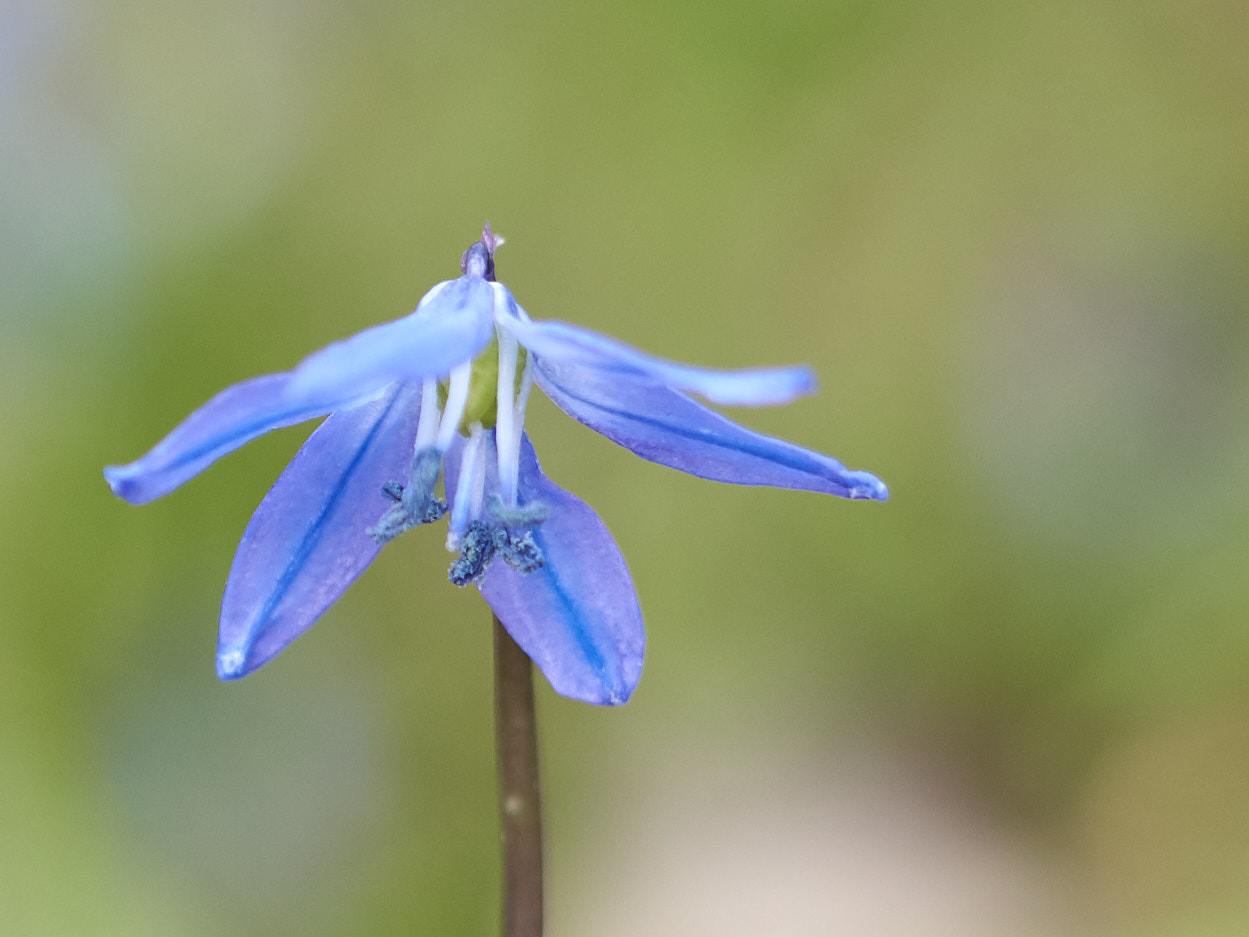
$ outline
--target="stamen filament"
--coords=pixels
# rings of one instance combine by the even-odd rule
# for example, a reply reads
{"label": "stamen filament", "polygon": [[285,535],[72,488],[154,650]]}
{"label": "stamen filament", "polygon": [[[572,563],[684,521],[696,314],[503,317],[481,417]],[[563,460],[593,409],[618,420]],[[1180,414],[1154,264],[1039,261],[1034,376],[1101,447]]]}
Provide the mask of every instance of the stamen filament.
{"label": "stamen filament", "polygon": [[[515,404],[516,421],[517,425],[523,425],[523,416],[532,384],[533,353],[526,355],[524,367],[522,372],[520,386],[516,389]],[[513,307],[514,317],[523,321],[530,321],[526,312],[508,294],[508,298]],[[517,338],[509,332],[512,338]],[[504,329],[500,331],[508,331]]]}
{"label": "stamen filament", "polygon": [[521,421],[517,416],[523,417],[523,410],[519,415],[516,409],[514,397],[516,384],[517,344],[516,338],[504,329],[497,328],[498,362],[496,409],[496,446],[500,493],[505,505],[510,507],[516,505],[518,465]]}
{"label": "stamen filament", "polygon": [[515,402],[515,421],[518,426],[523,426],[523,418],[527,405],[527,401],[533,381],[532,369],[533,365],[533,355],[527,355],[522,372],[520,386],[517,391]]}
{"label": "stamen filament", "polygon": [[471,384],[472,361],[465,361],[453,368],[450,373],[445,409],[442,415],[437,434],[437,448],[444,453],[449,449],[463,417]]}
{"label": "stamen filament", "polygon": [[[474,474],[473,485],[470,496],[470,518],[482,518],[484,494],[486,485],[486,460],[482,459],[481,468]],[[486,439],[483,438],[483,447]]]}
{"label": "stamen filament", "polygon": [[473,508],[473,494],[479,486],[478,477],[484,485],[484,472],[480,457],[484,435],[480,422],[471,425],[469,439],[464,446],[446,543],[447,549],[453,553],[461,548],[463,534],[468,528],[470,520],[476,517],[477,513]]}
{"label": "stamen filament", "polygon": [[436,439],[440,415],[438,403],[437,380],[434,376],[424,378],[422,386],[421,406],[418,422],[415,449],[419,450],[432,447]]}

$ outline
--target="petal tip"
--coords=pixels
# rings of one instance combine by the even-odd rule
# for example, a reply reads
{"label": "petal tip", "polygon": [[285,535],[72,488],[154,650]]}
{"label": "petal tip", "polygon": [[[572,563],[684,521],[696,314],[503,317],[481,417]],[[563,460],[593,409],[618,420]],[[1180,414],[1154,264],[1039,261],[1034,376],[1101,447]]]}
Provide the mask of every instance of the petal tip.
{"label": "petal tip", "polygon": [[603,702],[604,705],[613,706],[618,706],[623,705],[628,702],[631,697],[634,687],[627,687],[622,692],[613,690]]}
{"label": "petal tip", "polygon": [[594,705],[614,707],[626,704],[630,699],[637,685],[636,681],[611,684],[606,681],[590,690],[583,687],[569,687],[561,688],[552,684],[557,693],[568,698]]}
{"label": "petal tip", "polygon": [[795,390],[797,395],[804,395],[808,396],[818,394],[819,382],[816,373],[812,367],[803,366],[797,369],[795,380]]}
{"label": "petal tip", "polygon": [[639,652],[626,652],[620,662],[620,671],[614,675],[614,679],[604,679],[602,686],[603,696],[594,702],[606,706],[621,706],[629,702],[640,681],[643,667],[643,655]]}
{"label": "petal tip", "polygon": [[874,476],[867,473],[862,473],[855,483],[850,486],[848,496],[851,500],[872,500],[885,503],[890,497],[889,491],[884,482]]}
{"label": "petal tip", "polygon": [[113,495],[131,504],[140,504],[151,499],[143,497],[142,487],[137,480],[130,466],[106,466],[103,470],[103,476]]}
{"label": "petal tip", "polygon": [[237,647],[219,649],[216,660],[216,669],[219,678],[224,681],[236,680],[246,675],[253,669],[247,666],[247,656],[244,649]]}
{"label": "petal tip", "polygon": [[643,661],[640,653],[626,652],[615,657],[613,662],[601,661],[587,673],[584,660],[577,659],[573,667],[561,666],[556,661],[546,660],[541,664],[535,663],[558,695],[580,702],[598,706],[620,706],[628,703],[640,681]]}

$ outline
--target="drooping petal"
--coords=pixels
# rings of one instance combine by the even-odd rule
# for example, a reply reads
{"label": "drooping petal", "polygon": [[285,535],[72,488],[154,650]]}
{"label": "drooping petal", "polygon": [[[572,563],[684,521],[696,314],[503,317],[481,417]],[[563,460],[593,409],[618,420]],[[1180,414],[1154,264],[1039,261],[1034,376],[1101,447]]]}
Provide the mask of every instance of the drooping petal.
{"label": "drooping petal", "polygon": [[354,409],[334,412],[311,436],[263,500],[248,525],[233,562],[223,598],[217,669],[223,679],[239,678],[264,664],[315,622],[371,562],[381,548],[367,533],[388,505],[381,486],[406,475],[418,418],[420,385],[395,384],[375,400]]}
{"label": "drooping petal", "polygon": [[[645,635],[636,592],[623,557],[603,522],[587,504],[555,485],[542,474],[528,436],[522,436],[518,496],[520,508],[540,502],[548,508],[548,519],[531,530],[545,563],[533,572],[522,573],[496,558],[478,585],[485,599],[513,637],[560,695],[596,704],[620,704],[628,700],[640,677],[645,647]],[[447,467],[448,485],[453,489],[459,464],[449,456]],[[487,459],[490,486],[498,487],[492,451]]]}
{"label": "drooping petal", "polygon": [[266,432],[322,416],[343,405],[362,401],[330,392],[324,387],[308,387],[300,394],[291,390],[292,374],[288,372],[258,377],[227,388],[191,414],[143,457],[127,465],[105,467],[104,475],[114,494],[133,504],[143,504],[168,493],[199,473],[219,458]]}
{"label": "drooping petal", "polygon": [[493,333],[494,294],[489,283],[479,276],[465,276],[438,284],[426,294],[412,315],[362,331],[351,337],[332,344],[304,359],[293,371],[292,392],[298,394],[313,386],[333,389],[338,393],[356,393],[397,380],[414,381],[425,377],[446,375],[455,365],[470,359],[486,345]]}
{"label": "drooping petal", "polygon": [[748,430],[669,388],[628,379],[596,369],[563,364],[537,358],[534,377],[545,393],[568,415],[644,458],[702,478],[731,483],[816,491],[853,499],[887,500],[889,494],[884,483],[870,473],[849,470],[833,458]]}
{"label": "drooping petal", "polygon": [[649,355],[606,336],[562,322],[529,320],[512,301],[501,308],[511,310],[500,317],[499,323],[509,331],[530,351],[550,361],[595,368],[610,374],[661,384],[675,389],[695,393],[718,404],[756,406],[782,404],[816,391],[816,378],[808,367],[758,368],[735,370],[707,369],[669,361]]}

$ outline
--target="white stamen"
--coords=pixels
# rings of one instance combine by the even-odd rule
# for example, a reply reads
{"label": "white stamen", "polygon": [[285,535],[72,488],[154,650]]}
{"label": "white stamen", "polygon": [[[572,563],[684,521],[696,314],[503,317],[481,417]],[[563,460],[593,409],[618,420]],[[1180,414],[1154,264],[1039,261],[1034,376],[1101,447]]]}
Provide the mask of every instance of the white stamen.
{"label": "white stamen", "polygon": [[480,505],[474,506],[474,496],[477,490],[484,486],[484,463],[480,456],[484,434],[481,423],[472,423],[469,440],[464,445],[446,542],[447,551],[458,552],[462,544],[462,537],[472,519],[479,513]]}
{"label": "white stamen", "polygon": [[440,415],[437,397],[437,380],[433,377],[427,377],[423,380],[421,403],[415,446],[415,450],[430,448],[435,442]]}
{"label": "white stamen", "polygon": [[506,507],[516,506],[518,465],[521,422],[518,418],[514,399],[518,350],[516,339],[504,329],[496,328],[498,347],[498,361],[496,423],[496,440],[500,494]]}
{"label": "white stamen", "polygon": [[[519,387],[516,392],[515,405],[516,421],[518,425],[523,425],[523,417],[532,383],[533,351],[527,348],[528,352]],[[523,308],[513,301],[512,302],[515,312],[514,318],[527,322],[531,320]]]}
{"label": "white stamen", "polygon": [[470,496],[470,517],[476,519],[481,518],[483,514],[484,495],[487,475],[487,459],[480,459],[480,467],[473,479],[473,486]]}
{"label": "white stamen", "polygon": [[517,424],[523,426],[523,417],[527,405],[527,401],[533,381],[532,371],[533,365],[533,354],[527,354],[525,363],[521,378],[520,386],[517,392],[515,403],[515,419]]}
{"label": "white stamen", "polygon": [[472,364],[471,360],[455,366],[450,373],[446,404],[438,429],[436,446],[444,454],[450,447],[464,414],[471,383]]}

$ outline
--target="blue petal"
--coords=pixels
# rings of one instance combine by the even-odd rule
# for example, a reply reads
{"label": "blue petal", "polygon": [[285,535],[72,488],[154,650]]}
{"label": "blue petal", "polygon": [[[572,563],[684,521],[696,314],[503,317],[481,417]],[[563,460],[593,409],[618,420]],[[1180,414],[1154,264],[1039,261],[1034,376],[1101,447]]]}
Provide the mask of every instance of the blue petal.
{"label": "blue petal", "polygon": [[394,380],[414,381],[424,377],[446,375],[453,366],[473,358],[488,342],[493,334],[495,293],[488,282],[479,276],[465,276],[438,284],[427,293],[413,313],[401,319],[365,330],[310,355],[293,371],[292,393],[302,394],[314,386],[342,396],[384,386]]}
{"label": "blue petal", "polygon": [[314,387],[302,394],[292,393],[290,372],[258,377],[235,385],[220,393],[189,416],[144,456],[131,464],[105,467],[104,475],[114,494],[133,504],[143,504],[168,493],[199,473],[219,458],[266,432],[325,415],[349,401]]}
{"label": "blue petal", "polygon": [[[637,596],[625,561],[606,527],[590,507],[548,480],[542,473],[527,435],[522,438],[518,499],[522,507],[539,501],[549,509],[549,518],[532,532],[546,563],[539,569],[523,574],[496,559],[478,585],[484,597],[514,639],[539,668],[558,694],[594,704],[620,704],[628,700],[640,677],[645,647],[645,635]],[[454,491],[459,462],[449,455],[447,466],[448,490]],[[492,474],[488,484],[497,487],[497,476]]]}
{"label": "blue petal", "polygon": [[365,532],[389,505],[380,488],[390,480],[407,477],[419,410],[420,388],[414,385],[394,385],[376,400],[354,409],[336,412],[311,436],[263,500],[248,525],[233,562],[223,599],[217,667],[222,679],[238,678],[265,664],[314,622],[372,562],[380,548]]}
{"label": "blue petal", "polygon": [[506,305],[507,312],[498,319],[529,350],[545,359],[559,363],[591,367],[620,376],[657,383],[679,390],[695,393],[718,404],[758,406],[786,403],[800,396],[815,393],[816,387],[815,375],[808,367],[764,368],[727,371],[699,368],[654,357],[608,337],[561,322],[528,320],[512,302]]}
{"label": "blue petal", "polygon": [[610,375],[597,369],[576,367],[539,359],[534,363],[537,384],[568,415],[644,458],[702,478],[731,483],[816,491],[854,499],[887,500],[886,485],[870,473],[848,470],[836,459],[746,429],[671,389]]}

